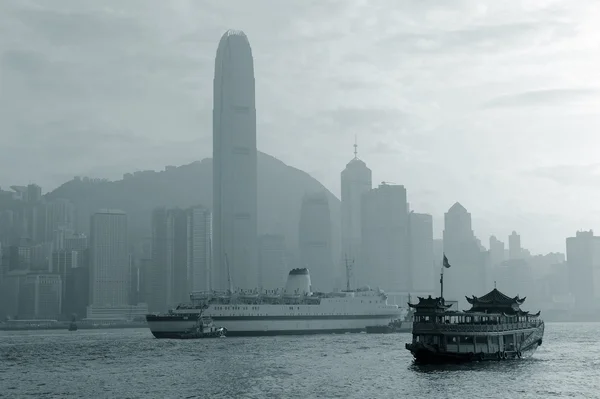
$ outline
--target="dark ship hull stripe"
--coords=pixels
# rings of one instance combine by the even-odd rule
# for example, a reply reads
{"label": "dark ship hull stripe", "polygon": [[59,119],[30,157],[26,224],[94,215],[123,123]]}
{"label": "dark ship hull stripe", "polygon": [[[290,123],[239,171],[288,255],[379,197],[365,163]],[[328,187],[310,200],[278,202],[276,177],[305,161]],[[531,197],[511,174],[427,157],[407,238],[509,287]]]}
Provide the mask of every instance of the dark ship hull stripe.
{"label": "dark ship hull stripe", "polygon": [[[227,330],[226,335],[228,337],[245,337],[268,336],[291,335],[306,335],[329,334],[359,333],[364,331],[364,328],[346,328],[342,329],[323,329],[291,330],[254,331],[233,331]],[[180,338],[181,333],[173,332],[153,332],[152,333],[156,338],[163,339],[173,338],[175,339]]]}
{"label": "dark ship hull stripe", "polygon": [[[390,314],[384,315],[379,314],[375,315],[317,315],[277,316],[226,316],[206,315],[214,321],[238,321],[269,320],[346,320],[369,319],[385,319],[396,318],[399,316],[395,314]],[[147,315],[146,318],[148,322],[159,321],[167,322],[168,321],[178,321],[195,320],[196,315],[187,316],[173,316],[151,315]]]}

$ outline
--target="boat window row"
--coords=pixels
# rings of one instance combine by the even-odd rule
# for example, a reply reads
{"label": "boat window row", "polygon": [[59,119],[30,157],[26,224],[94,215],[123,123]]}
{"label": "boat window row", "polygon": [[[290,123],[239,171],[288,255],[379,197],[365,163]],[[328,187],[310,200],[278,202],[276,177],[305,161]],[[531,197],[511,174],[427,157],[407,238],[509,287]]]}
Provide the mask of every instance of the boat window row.
{"label": "boat window row", "polygon": [[[471,345],[475,344],[484,345],[489,344],[497,347],[500,343],[500,335],[452,335],[442,336],[428,334],[424,335],[413,335],[413,342],[418,342],[432,344],[444,343],[448,345]],[[516,343],[525,341],[525,333],[515,333],[513,334],[502,334],[503,344],[506,349],[514,348]]]}
{"label": "boat window row", "polygon": [[533,320],[526,316],[513,316],[491,315],[487,316],[451,315],[436,316],[428,315],[415,315],[414,320],[415,322],[426,323],[433,322],[447,324],[476,324],[480,325],[490,324],[511,323],[531,321]]}

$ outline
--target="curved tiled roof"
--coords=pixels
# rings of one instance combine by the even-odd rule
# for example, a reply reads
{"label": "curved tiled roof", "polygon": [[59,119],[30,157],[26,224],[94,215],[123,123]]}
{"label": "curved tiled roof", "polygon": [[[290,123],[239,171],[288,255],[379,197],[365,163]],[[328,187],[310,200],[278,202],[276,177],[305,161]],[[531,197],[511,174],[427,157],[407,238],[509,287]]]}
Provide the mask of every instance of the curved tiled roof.
{"label": "curved tiled roof", "polygon": [[430,295],[428,298],[418,297],[419,301],[417,304],[412,304],[408,303],[409,307],[417,309],[429,309],[436,310],[434,309],[444,310],[449,308],[453,305],[446,305],[443,298],[432,298]]}
{"label": "curved tiled roof", "polygon": [[526,297],[520,299],[518,295],[516,297],[512,298],[504,294],[495,288],[487,294],[481,297],[477,297],[473,295],[472,298],[466,297],[467,301],[471,304],[503,304],[510,305],[515,303],[521,305],[525,301]]}

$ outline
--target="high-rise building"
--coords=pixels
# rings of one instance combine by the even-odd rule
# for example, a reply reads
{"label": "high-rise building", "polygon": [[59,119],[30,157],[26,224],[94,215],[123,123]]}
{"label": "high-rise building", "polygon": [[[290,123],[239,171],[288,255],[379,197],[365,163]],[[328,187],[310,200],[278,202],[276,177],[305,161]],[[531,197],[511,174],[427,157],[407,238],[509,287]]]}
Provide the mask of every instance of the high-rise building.
{"label": "high-rise building", "polygon": [[371,190],[363,195],[361,216],[362,240],[362,263],[355,269],[359,286],[368,285],[372,287],[379,287],[386,291],[393,292],[408,292],[411,284],[409,247],[410,249],[408,205],[405,186],[382,183],[378,188]]}
{"label": "high-rise building", "polygon": [[212,216],[210,210],[202,206],[195,206],[187,210],[187,221],[188,229],[187,233],[188,247],[188,283],[187,292],[194,291],[206,291],[211,290],[212,276],[211,250],[212,240]]}
{"label": "high-rise building", "polygon": [[431,215],[409,212],[409,219],[410,245],[410,268],[411,282],[410,291],[415,292],[433,294],[434,271],[433,220]]}
{"label": "high-rise building", "polygon": [[195,206],[185,210],[160,208],[154,209],[152,224],[152,264],[151,271],[141,280],[143,284],[149,279],[148,301],[151,311],[164,311],[182,302],[188,301],[190,291],[203,291],[211,289],[211,212],[203,206]]}
{"label": "high-rise building", "polygon": [[214,288],[223,289],[228,288],[227,268],[231,270],[232,286],[244,289],[258,288],[257,243],[257,175],[256,122],[254,70],[252,53],[247,37],[243,32],[230,30],[223,35],[218,46],[215,63],[213,119],[213,242]]}
{"label": "high-rise building", "polygon": [[444,295],[447,300],[457,300],[460,308],[465,308],[466,304],[465,295],[482,293],[485,289],[486,252],[482,251],[479,243],[472,230],[471,214],[457,201],[448,211],[445,215],[445,221],[443,235],[444,252],[451,265],[451,269],[444,273]]}
{"label": "high-rise building", "polygon": [[25,276],[22,282],[22,286],[19,292],[19,317],[23,319],[58,319],[61,313],[62,299],[62,284],[61,277],[57,274],[30,274]]}
{"label": "high-rise building", "polygon": [[89,284],[90,280],[89,273],[90,268],[86,264],[81,264],[77,267],[71,269],[66,281],[62,283],[66,285],[65,294],[65,299],[62,306],[63,313],[69,317],[74,316],[79,319],[86,317],[86,310],[89,303],[90,293]]}
{"label": "high-rise building", "polygon": [[0,314],[7,316],[16,317],[20,314],[20,300],[22,297],[20,292],[24,281],[27,276],[28,272],[27,270],[13,270],[5,273],[4,277],[0,286]]}
{"label": "high-rise building", "polygon": [[46,219],[45,224],[46,231],[45,238],[48,241],[53,241],[55,238],[55,234],[60,230],[73,231],[75,226],[75,206],[70,200],[58,198],[45,204]]}
{"label": "high-rise building", "polygon": [[67,302],[66,293],[68,281],[72,274],[72,269],[80,267],[79,262],[79,255],[78,251],[59,250],[52,253],[52,273],[57,274],[61,277],[62,284],[61,299],[63,306],[63,311]]}
{"label": "high-rise building", "polygon": [[[340,259],[344,265],[346,260],[354,263],[355,267],[360,268],[362,264],[362,260],[360,255],[361,245],[361,209],[362,195],[372,189],[372,171],[368,168],[364,162],[357,157],[357,144],[355,143],[354,158],[347,164],[345,169],[341,173],[341,233],[342,251]],[[339,270],[336,277],[341,278],[343,287],[345,270]],[[341,284],[338,280],[337,285]]]}
{"label": "high-rise building", "polygon": [[44,241],[46,230],[46,205],[38,201],[36,202],[31,202],[27,204],[24,210],[25,223],[26,231],[25,235],[33,241],[31,242],[38,243]]}
{"label": "high-rise building", "polygon": [[39,185],[35,184],[29,184],[26,189],[26,201],[30,203],[35,203],[40,201],[41,199],[41,188]]}
{"label": "high-rise building", "polygon": [[180,209],[174,209],[158,208],[153,211],[152,232],[152,256],[153,264],[151,297],[149,303],[150,311],[165,311],[171,307],[187,300],[189,293],[187,282],[188,278],[188,222],[186,212]]}
{"label": "high-rise building", "polygon": [[274,234],[266,234],[259,237],[259,280],[261,284],[260,288],[263,290],[272,290],[283,289],[285,284],[287,275],[289,271],[287,268],[287,257],[285,239],[284,235]]}
{"label": "high-rise building", "polygon": [[578,231],[575,237],[570,237],[566,239],[568,273],[569,277],[569,286],[571,294],[575,297],[576,306],[581,309],[600,308],[600,306],[595,305],[600,297],[600,237],[594,235],[593,231]]}
{"label": "high-rise building", "polygon": [[96,211],[91,217],[90,228],[90,306],[88,306],[88,318],[95,318],[91,315],[103,313],[102,309],[125,308],[129,303],[129,290],[130,282],[127,216],[124,212],[117,210],[107,210]]}
{"label": "high-rise building", "polygon": [[331,216],[328,199],[325,191],[315,193],[305,194],[303,198],[300,212],[299,233],[299,253],[300,267],[304,267],[308,268],[311,276],[312,290],[316,292],[329,292],[333,290],[334,276],[332,245]]}
{"label": "high-rise building", "polygon": [[505,259],[505,246],[503,242],[499,240],[493,235],[489,238],[489,244],[490,260],[492,267],[501,264]]}
{"label": "high-rise building", "polygon": [[88,248],[88,237],[84,234],[73,234],[64,238],[64,249],[72,251],[79,251],[84,250]]}
{"label": "high-rise building", "polygon": [[509,259],[513,260],[522,258],[522,250],[520,237],[514,230],[509,237],[508,242],[509,240]]}

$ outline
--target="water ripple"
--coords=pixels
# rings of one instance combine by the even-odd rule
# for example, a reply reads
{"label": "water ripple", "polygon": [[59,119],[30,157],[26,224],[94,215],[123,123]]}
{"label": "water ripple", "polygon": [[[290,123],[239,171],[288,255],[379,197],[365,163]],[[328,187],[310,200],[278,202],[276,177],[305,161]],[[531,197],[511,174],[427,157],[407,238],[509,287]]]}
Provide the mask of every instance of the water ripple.
{"label": "water ripple", "polygon": [[507,398],[596,397],[600,389],[600,324],[592,323],[564,324],[548,323],[543,345],[533,357],[516,362],[492,362],[445,366],[420,366],[414,364],[404,345],[410,338],[410,334],[370,335],[364,334],[293,337],[229,338],[217,340],[155,340],[147,330],[63,331],[16,333],[0,332],[0,398],[11,397],[184,398],[349,398]]}

